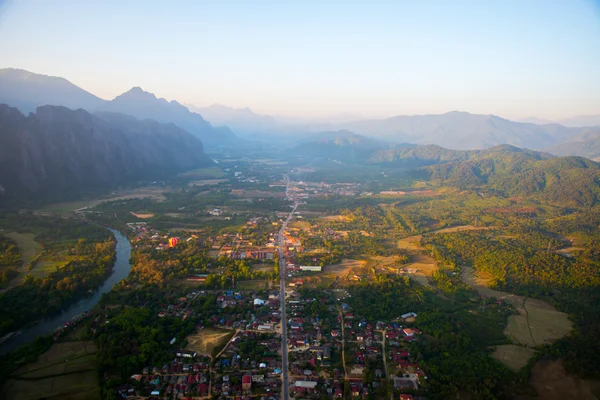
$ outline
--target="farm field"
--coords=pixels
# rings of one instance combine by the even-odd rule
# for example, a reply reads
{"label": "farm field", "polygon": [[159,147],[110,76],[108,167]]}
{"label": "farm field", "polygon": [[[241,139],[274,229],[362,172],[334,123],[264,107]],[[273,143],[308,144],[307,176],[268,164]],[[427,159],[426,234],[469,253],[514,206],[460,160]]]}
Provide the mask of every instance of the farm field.
{"label": "farm field", "polygon": [[40,214],[70,214],[85,207],[92,207],[104,202],[132,199],[141,199],[148,198],[160,202],[167,200],[163,193],[169,191],[170,187],[156,186],[150,186],[144,187],[113,192],[104,196],[85,200],[58,203],[49,205],[35,211]]}
{"label": "farm field", "polygon": [[220,350],[229,340],[235,332],[232,330],[217,328],[204,328],[197,333],[187,337],[188,342],[187,349],[195,351],[199,354],[202,354],[208,356],[212,356],[214,350],[216,349]]}
{"label": "farm field", "polygon": [[361,269],[368,263],[364,260],[342,259],[341,263],[337,264],[330,265],[323,267],[323,272],[335,275],[339,277],[345,278],[349,273],[353,272],[357,269]]}
{"label": "farm field", "polygon": [[535,354],[535,350],[517,345],[507,344],[509,345],[501,345],[496,347],[492,356],[494,358],[506,365],[510,369],[514,371],[518,371],[526,365],[531,357]]}
{"label": "farm field", "polygon": [[43,278],[47,276],[56,270],[56,268],[61,268],[67,264],[67,261],[38,261],[28,273],[37,278]]}
{"label": "farm field", "polygon": [[413,279],[423,286],[431,286],[429,282],[428,277],[432,276],[437,269],[434,259],[428,256],[418,254],[412,256],[410,263],[404,265],[403,269],[407,271],[406,275]]}
{"label": "farm field", "polygon": [[15,241],[21,255],[22,264],[18,269],[19,275],[17,276],[8,283],[7,287],[1,290],[0,292],[13,288],[23,283],[25,275],[29,274],[29,269],[32,263],[42,252],[42,247],[39,243],[35,241],[35,234],[31,233],[25,233],[12,232],[4,234]]}
{"label": "farm field", "polygon": [[78,400],[99,399],[100,397],[97,375],[95,368],[95,360],[96,346],[90,341],[77,341],[71,342],[56,343],[45,353],[40,356],[36,362],[25,366],[14,372],[14,378],[7,381],[3,388],[2,398],[7,400],[20,399],[67,399]]}
{"label": "farm field", "polygon": [[521,344],[532,347],[553,342],[567,335],[572,330],[572,324],[569,320],[567,314],[558,311],[548,303],[541,300],[527,298],[509,293],[495,290],[488,287],[490,276],[476,272],[473,268],[463,267],[462,277],[463,281],[476,290],[482,295],[503,300],[510,304],[520,313],[510,316],[505,334],[512,339]]}

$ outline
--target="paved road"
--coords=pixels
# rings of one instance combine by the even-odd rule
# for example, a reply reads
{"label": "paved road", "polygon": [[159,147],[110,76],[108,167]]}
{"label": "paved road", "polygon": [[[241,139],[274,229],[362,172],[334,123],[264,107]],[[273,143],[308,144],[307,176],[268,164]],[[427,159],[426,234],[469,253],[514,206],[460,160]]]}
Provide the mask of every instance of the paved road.
{"label": "paved road", "polygon": [[283,234],[286,229],[288,224],[293,217],[293,214],[296,210],[299,204],[295,198],[289,194],[289,189],[290,181],[288,176],[284,175],[286,182],[286,197],[294,203],[293,208],[281,228],[278,235],[279,255],[280,283],[281,318],[282,338],[282,400],[289,400],[289,385],[288,362],[287,324],[286,310],[285,305],[285,284],[287,263],[285,259],[284,250],[284,238]]}

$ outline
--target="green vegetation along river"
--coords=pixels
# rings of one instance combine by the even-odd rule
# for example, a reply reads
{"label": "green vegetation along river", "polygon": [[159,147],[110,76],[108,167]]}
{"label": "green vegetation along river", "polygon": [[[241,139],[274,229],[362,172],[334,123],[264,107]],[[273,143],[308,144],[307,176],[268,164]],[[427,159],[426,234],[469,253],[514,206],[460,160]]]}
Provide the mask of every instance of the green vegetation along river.
{"label": "green vegetation along river", "polygon": [[115,284],[127,277],[130,271],[131,267],[129,260],[131,255],[131,247],[130,243],[126,237],[116,230],[110,229],[117,241],[116,252],[116,259],[112,273],[100,287],[89,297],[87,297],[73,304],[59,314],[47,319],[40,321],[33,325],[24,329],[23,331],[13,336],[0,345],[0,354],[6,353],[15,349],[21,345],[28,343],[34,340],[38,337],[50,334],[66,323],[72,320],[75,316],[90,310],[97,304],[103,294],[109,292]]}

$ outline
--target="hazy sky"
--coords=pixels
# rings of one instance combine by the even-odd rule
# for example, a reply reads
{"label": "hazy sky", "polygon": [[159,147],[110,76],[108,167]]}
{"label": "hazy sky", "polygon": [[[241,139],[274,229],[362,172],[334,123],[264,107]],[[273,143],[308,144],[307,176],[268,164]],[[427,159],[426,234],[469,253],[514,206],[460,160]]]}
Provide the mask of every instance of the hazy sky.
{"label": "hazy sky", "polygon": [[369,116],[433,113],[459,110],[513,117],[537,116],[551,118],[600,113],[600,1],[557,0],[389,1],[189,1],[47,1],[0,1],[0,67],[14,67],[62,77],[107,100],[137,85],[162,97],[203,105],[218,103],[236,107],[249,107],[258,112],[300,116],[348,113]]}

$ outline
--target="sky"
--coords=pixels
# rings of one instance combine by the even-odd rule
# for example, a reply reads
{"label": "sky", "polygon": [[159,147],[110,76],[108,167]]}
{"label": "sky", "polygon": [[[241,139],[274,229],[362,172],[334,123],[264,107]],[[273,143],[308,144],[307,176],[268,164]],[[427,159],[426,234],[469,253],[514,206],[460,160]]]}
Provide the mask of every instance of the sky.
{"label": "sky", "polygon": [[201,106],[217,103],[233,107],[249,107],[258,113],[304,117],[348,114],[364,117],[441,113],[456,110],[518,118],[533,116],[551,119],[600,113],[600,0],[575,0],[371,1],[174,1],[0,0],[0,68],[11,67],[65,78],[100,97],[111,99],[137,85],[163,98]]}

